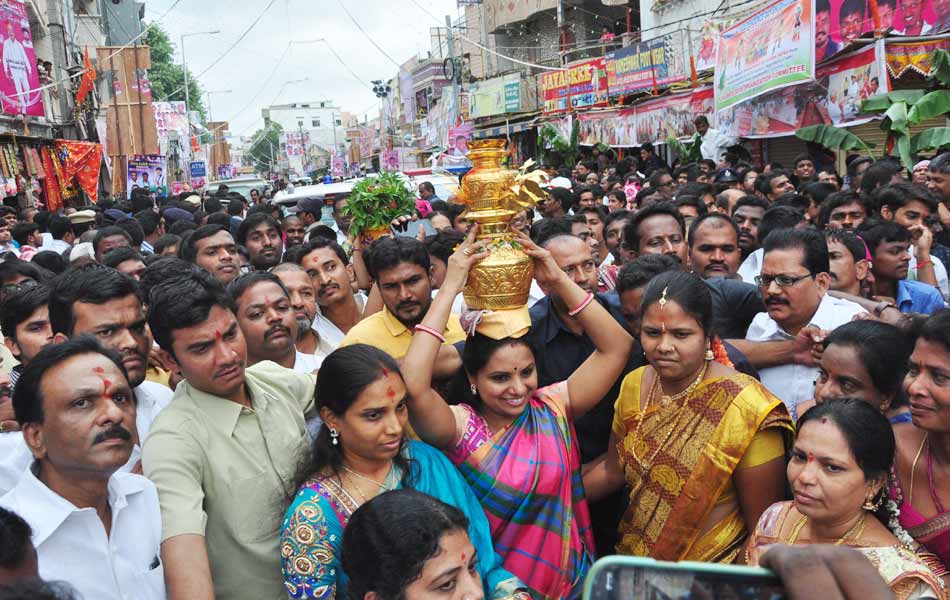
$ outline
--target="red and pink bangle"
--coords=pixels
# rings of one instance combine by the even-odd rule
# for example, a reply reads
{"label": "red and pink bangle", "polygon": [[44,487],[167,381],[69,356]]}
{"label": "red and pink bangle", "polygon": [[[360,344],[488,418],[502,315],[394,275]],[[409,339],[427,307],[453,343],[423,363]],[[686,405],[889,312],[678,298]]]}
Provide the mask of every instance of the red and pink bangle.
{"label": "red and pink bangle", "polygon": [[443,334],[433,328],[429,327],[425,325],[420,324],[415,326],[415,331],[419,332],[423,332],[433,336],[438,339],[441,343],[445,343],[445,338]]}
{"label": "red and pink bangle", "polygon": [[582,311],[593,301],[595,297],[593,293],[588,293],[585,299],[576,307],[568,311],[568,316],[574,317]]}

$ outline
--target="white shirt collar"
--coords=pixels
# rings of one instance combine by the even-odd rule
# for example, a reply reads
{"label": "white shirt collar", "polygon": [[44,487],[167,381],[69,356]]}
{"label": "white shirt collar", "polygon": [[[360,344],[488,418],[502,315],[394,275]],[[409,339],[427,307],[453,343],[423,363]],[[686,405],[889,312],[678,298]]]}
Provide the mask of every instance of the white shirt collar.
{"label": "white shirt collar", "polygon": [[[35,476],[31,466],[23,475],[17,485],[9,494],[19,496],[18,511],[20,516],[30,524],[33,531],[33,544],[38,546],[55,532],[70,515],[77,512],[95,510],[91,508],[80,509],[48,487]],[[128,496],[142,492],[145,488],[146,478],[123,473],[114,473],[110,478],[108,484],[109,503],[115,514],[128,504]]]}

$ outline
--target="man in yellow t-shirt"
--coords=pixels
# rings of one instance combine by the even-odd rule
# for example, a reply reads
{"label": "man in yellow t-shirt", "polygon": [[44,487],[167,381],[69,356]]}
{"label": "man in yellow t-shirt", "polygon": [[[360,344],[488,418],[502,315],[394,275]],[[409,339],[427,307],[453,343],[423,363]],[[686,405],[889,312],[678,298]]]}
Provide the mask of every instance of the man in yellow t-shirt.
{"label": "man in yellow t-shirt", "polygon": [[[423,243],[413,238],[401,237],[387,237],[376,242],[367,256],[369,269],[375,276],[384,305],[384,309],[363,319],[348,332],[341,346],[363,343],[378,347],[398,359],[405,355],[411,342],[415,326],[422,321],[430,306],[432,286],[429,255]],[[451,345],[465,340],[465,334],[460,325],[458,315],[451,315],[444,331],[445,344]]]}

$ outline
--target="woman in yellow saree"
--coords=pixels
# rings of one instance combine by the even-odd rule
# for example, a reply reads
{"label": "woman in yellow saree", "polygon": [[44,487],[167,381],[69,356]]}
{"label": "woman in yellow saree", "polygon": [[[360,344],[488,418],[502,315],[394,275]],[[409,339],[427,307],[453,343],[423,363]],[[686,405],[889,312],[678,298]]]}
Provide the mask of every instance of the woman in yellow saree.
{"label": "woman in yellow saree", "polygon": [[794,427],[783,403],[754,379],[732,369],[721,343],[710,334],[712,306],[708,288],[698,277],[681,271],[659,274],[645,289],[641,307],[642,321],[641,342],[650,365],[627,375],[616,403],[612,437],[606,457],[585,471],[584,482],[589,501],[627,484],[630,502],[619,528],[618,553],[672,561],[736,562],[747,537],[765,508],[785,497],[785,457]]}

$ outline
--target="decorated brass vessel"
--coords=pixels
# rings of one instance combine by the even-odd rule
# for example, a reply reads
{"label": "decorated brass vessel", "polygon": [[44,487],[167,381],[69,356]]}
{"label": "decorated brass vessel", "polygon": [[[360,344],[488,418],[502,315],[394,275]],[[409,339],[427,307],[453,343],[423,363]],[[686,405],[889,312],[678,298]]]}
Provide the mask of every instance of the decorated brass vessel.
{"label": "decorated brass vessel", "polygon": [[470,142],[468,156],[474,166],[462,179],[459,200],[468,206],[465,216],[479,225],[478,240],[488,240],[491,253],[471,269],[463,294],[468,307],[481,310],[503,310],[523,307],[527,303],[533,272],[533,261],[527,256],[509,228],[511,220],[518,212],[535,207],[544,192],[540,187],[545,175],[539,171],[526,173],[532,162],[525,165],[521,172],[504,168],[501,163],[507,155],[507,142],[503,139],[488,139]]}

